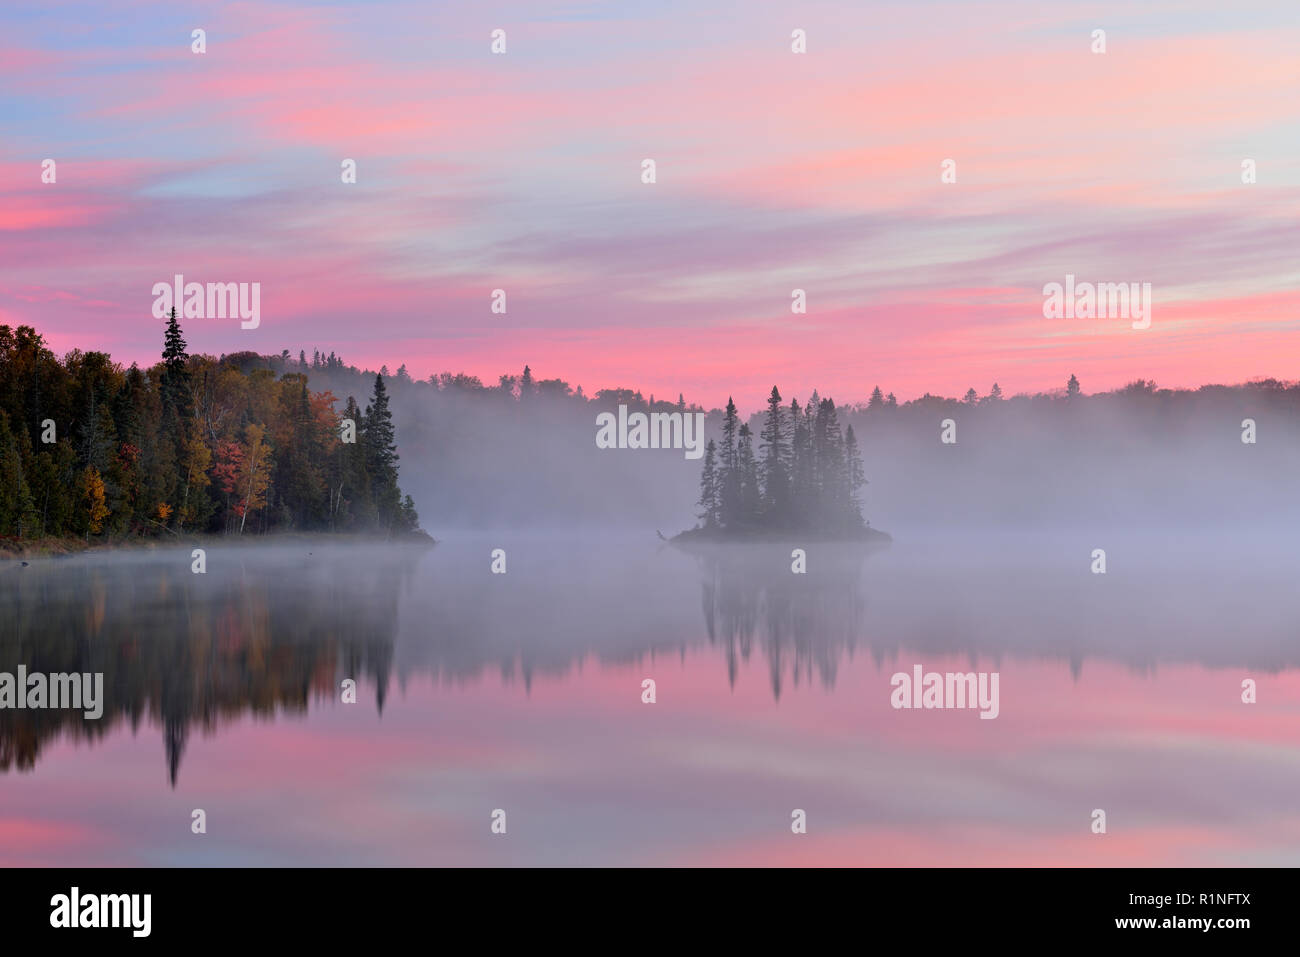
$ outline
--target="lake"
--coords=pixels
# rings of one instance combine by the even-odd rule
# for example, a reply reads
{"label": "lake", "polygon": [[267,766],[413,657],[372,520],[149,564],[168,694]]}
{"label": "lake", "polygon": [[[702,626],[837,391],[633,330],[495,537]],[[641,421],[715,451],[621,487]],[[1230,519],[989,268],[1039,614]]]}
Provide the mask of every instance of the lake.
{"label": "lake", "polygon": [[[300,541],[207,548],[206,574],[192,574],[189,547],[0,563],[0,671],[104,673],[104,716],[94,721],[73,710],[0,710],[0,865],[38,865],[1297,865],[1300,861],[1300,560],[1286,530],[1149,530],[996,532],[937,528],[901,531],[885,549],[806,544],[806,574],[791,573],[791,546],[746,546],[688,555],[645,534],[445,533],[435,549]],[[997,718],[970,708],[894,708],[891,677],[922,672],[998,674]],[[1106,548],[1106,574],[1091,573],[1095,547]],[[505,574],[492,574],[492,549],[505,550]],[[193,810],[205,811],[206,833],[191,832]],[[356,681],[356,704],[343,702],[342,682]],[[1256,702],[1242,702],[1244,680],[1254,681]],[[1094,833],[1095,810],[1105,810],[1105,833]],[[792,832],[800,810],[807,833]]]}

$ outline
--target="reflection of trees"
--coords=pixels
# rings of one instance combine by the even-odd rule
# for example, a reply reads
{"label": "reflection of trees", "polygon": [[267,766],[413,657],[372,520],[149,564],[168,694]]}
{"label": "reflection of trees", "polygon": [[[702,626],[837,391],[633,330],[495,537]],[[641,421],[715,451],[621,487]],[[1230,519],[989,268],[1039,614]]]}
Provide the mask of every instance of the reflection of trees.
{"label": "reflection of trees", "polygon": [[1159,664],[1244,669],[1269,673],[1300,666],[1300,649],[1293,638],[1300,602],[1282,570],[1259,571],[1227,578],[1213,565],[1115,581],[1103,592],[1073,567],[940,560],[901,569],[889,561],[874,562],[871,546],[821,544],[810,550],[806,575],[791,574],[788,547],[722,545],[692,547],[701,572],[702,607],[708,640],[723,651],[731,684],[757,645],[766,659],[774,696],[780,697],[784,682],[810,682],[815,674],[827,688],[833,686],[839,661],[862,648],[880,668],[888,662],[944,657],[967,658],[973,671],[981,658],[996,664],[1005,658],[1059,663],[1077,682],[1089,659],[1120,663],[1139,674],[1154,674]]}
{"label": "reflection of trees", "polygon": [[398,551],[390,562],[368,560],[331,566],[348,572],[344,582],[302,568],[312,561],[304,549],[293,558],[258,556],[247,562],[211,549],[205,576],[191,574],[189,552],[177,552],[174,562],[151,560],[146,566],[130,555],[115,563],[68,561],[5,569],[0,599],[0,670],[52,673],[104,672],[103,717],[87,721],[80,710],[0,710],[0,770],[33,768],[44,743],[61,735],[96,742],[122,721],[137,729],[145,716],[163,730],[169,778],[173,784],[191,731],[197,727],[207,734],[244,715],[306,714],[310,698],[337,698],[341,677],[373,681],[380,711],[387,693],[400,587],[411,562]]}
{"label": "reflection of trees", "polygon": [[119,554],[34,563],[26,568],[0,562],[0,672],[104,672],[104,718],[87,722],[77,710],[0,710],[0,770],[33,767],[46,743],[61,736],[94,743],[118,726],[160,728],[173,783],[192,732],[210,733],[244,716],[305,715],[310,704],[337,702],[342,676],[375,688],[375,705],[384,708],[391,676],[400,684],[413,676],[454,689],[495,671],[507,682],[564,678],[590,663],[625,666],[707,644],[717,648],[733,686],[743,662],[765,658],[774,697],[802,685],[832,687],[844,657],[866,652],[878,666],[940,657],[997,662],[1004,658],[1054,662],[1078,677],[1094,660],[1123,663],[1145,674],[1166,663],[1275,671],[1300,665],[1294,622],[1300,619],[1300,595],[1290,586],[1290,567],[1248,569],[1226,579],[1216,565],[1106,581],[1105,588],[1075,567],[967,560],[967,556],[910,556],[847,543],[809,547],[807,574],[791,573],[789,546],[700,545],[688,550],[518,544],[508,579],[485,572],[486,542],[477,540],[416,555],[407,549],[337,548],[316,553],[281,546],[208,554],[207,575],[191,575],[189,553]]}
{"label": "reflection of trees", "polygon": [[840,657],[854,652],[861,638],[865,604],[861,589],[862,566],[869,549],[860,545],[820,546],[816,559],[803,575],[791,573],[789,552],[778,548],[748,548],[729,546],[706,546],[695,550],[701,567],[703,611],[709,642],[722,647],[726,659],[729,683],[734,687],[741,660],[748,662],[756,637],[768,662],[773,696],[779,699],[786,676],[797,687],[801,681],[811,682],[815,673],[825,687],[833,687]]}

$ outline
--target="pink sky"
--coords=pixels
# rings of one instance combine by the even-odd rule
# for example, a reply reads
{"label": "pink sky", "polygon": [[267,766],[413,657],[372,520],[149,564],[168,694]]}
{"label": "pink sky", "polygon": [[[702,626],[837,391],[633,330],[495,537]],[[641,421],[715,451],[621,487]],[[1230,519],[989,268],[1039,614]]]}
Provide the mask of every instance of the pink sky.
{"label": "pink sky", "polygon": [[[718,406],[730,392],[756,403],[776,381],[784,393],[864,400],[875,383],[903,398],[1000,385],[1007,394],[1061,386],[1072,372],[1093,392],[1143,377],[1170,386],[1296,376],[1300,293],[1300,142],[1295,121],[1300,85],[1294,54],[1300,34],[1290,3],[1159,3],[859,5],[516,3],[448,11],[418,3],[314,6],[143,2],[108,11],[90,4],[6,6],[0,50],[0,322],[35,324],[55,350],[103,348],[122,361],[153,362],[162,344],[150,289],[179,272],[191,280],[262,283],[262,324],[254,331],[218,318],[185,323],[192,352],[333,350],[354,365],[496,376],[523,368],[593,390],[618,385]],[[1152,327],[1134,331],[1127,320],[1045,320],[1042,287],[1071,273],[1081,281],[1152,283]],[[807,290],[808,314],[791,314],[792,289]],[[507,315],[489,312],[494,288],[508,292]],[[358,161],[358,183],[341,183],[342,159]],[[192,28],[207,30],[207,53],[190,52]],[[490,32],[506,29],[507,53],[492,55]],[[656,159],[657,183],[640,182],[642,159]],[[806,30],[807,54],[791,53],[792,29]],[[57,183],[40,182],[44,158],[57,161]],[[955,160],[957,182],[940,182],[941,162]],[[1243,160],[1256,162],[1257,183],[1242,183]],[[1106,53],[1091,52],[1096,28],[1106,29]]]}

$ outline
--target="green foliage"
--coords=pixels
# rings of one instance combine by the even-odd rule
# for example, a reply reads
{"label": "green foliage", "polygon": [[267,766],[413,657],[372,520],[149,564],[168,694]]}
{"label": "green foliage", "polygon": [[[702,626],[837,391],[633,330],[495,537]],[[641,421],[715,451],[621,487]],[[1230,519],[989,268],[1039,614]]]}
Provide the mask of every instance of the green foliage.
{"label": "green foliage", "polygon": [[[395,433],[384,380],[377,375],[369,407],[364,415],[350,396],[340,417],[333,394],[309,390],[306,365],[278,377],[262,358],[245,353],[219,358],[189,355],[175,312],[168,317],[161,361],[150,369],[123,369],[104,353],[73,350],[59,360],[31,327],[0,325],[0,537],[156,535],[184,531],[260,533],[277,529],[407,532],[419,528],[413,501],[399,492]],[[351,418],[356,427],[356,443],[340,441],[341,418]],[[332,354],[319,364],[328,369],[342,363]],[[283,355],[274,358],[281,369],[290,365]]]}

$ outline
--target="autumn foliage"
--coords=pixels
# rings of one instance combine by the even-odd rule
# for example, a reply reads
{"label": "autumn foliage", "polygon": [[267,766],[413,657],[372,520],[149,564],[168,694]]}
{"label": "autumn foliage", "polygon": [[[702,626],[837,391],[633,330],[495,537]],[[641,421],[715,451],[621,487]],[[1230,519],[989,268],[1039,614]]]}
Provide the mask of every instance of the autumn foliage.
{"label": "autumn foliage", "polygon": [[[27,538],[46,536],[150,535],[186,531],[250,534],[286,529],[403,532],[419,526],[412,502],[398,492],[396,443],[384,383],[378,376],[364,411],[351,397],[341,410],[334,394],[312,392],[303,371],[276,373],[273,356],[188,356],[177,320],[169,319],[162,360],[151,368],[123,367],[104,353],[74,350],[58,359],[33,328],[0,325],[0,536]],[[341,419],[354,420],[356,442],[340,441]]]}

